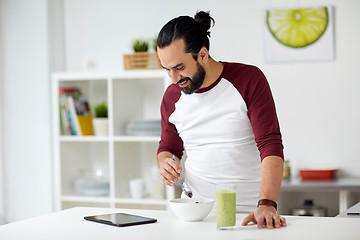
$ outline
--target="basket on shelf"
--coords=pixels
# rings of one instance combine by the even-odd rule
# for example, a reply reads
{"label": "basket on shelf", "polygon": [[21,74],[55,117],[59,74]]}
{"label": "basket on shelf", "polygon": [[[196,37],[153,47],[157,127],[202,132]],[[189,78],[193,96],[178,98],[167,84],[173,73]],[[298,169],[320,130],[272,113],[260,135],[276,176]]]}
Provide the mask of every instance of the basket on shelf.
{"label": "basket on shelf", "polygon": [[158,57],[156,52],[136,52],[132,54],[124,54],[124,67],[126,70],[141,69],[158,69],[162,68]]}

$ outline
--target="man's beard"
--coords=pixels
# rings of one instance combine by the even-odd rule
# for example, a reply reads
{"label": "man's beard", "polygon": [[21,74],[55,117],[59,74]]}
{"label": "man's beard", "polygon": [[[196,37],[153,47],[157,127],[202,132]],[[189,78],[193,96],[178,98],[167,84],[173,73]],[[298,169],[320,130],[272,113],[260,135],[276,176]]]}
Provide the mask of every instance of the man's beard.
{"label": "man's beard", "polygon": [[197,66],[198,70],[197,71],[192,78],[187,77],[187,78],[180,80],[179,82],[183,80],[189,80],[190,82],[190,84],[186,87],[182,88],[182,91],[186,94],[191,94],[198,90],[202,85],[204,81],[206,73],[206,72],[202,66],[198,63],[197,62]]}

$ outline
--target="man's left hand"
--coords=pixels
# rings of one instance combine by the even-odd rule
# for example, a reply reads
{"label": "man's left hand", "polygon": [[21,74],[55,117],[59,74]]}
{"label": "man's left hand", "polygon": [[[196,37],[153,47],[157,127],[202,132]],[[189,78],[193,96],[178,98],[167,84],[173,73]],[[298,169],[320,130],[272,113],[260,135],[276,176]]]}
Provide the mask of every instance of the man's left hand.
{"label": "man's left hand", "polygon": [[264,224],[269,229],[284,227],[286,226],[286,222],[285,218],[278,215],[276,210],[273,206],[260,205],[255,212],[251,213],[243,220],[242,225],[245,226],[249,223],[251,222],[256,223],[259,229],[263,228]]}

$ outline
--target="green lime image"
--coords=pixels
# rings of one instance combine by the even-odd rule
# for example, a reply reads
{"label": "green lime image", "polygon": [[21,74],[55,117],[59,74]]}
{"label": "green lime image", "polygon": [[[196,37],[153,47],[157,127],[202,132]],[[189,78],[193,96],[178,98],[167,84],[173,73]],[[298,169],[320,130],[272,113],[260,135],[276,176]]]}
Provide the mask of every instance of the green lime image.
{"label": "green lime image", "polygon": [[305,47],[312,44],[318,40],[324,33],[328,25],[329,18],[328,13],[327,7],[320,7],[318,8],[285,9],[268,10],[267,12],[266,19],[267,25],[271,33],[277,41],[284,45],[294,48],[300,48]]}

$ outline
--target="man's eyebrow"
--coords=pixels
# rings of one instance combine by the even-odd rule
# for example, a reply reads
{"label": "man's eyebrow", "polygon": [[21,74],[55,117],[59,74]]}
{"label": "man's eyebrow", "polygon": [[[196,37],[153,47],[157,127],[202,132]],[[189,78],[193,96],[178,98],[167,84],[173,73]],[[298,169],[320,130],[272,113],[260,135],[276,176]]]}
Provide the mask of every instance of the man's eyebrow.
{"label": "man's eyebrow", "polygon": [[[176,65],[170,68],[172,68],[172,69],[180,67],[180,66],[184,64],[182,63],[180,63]],[[169,69],[163,66],[161,67],[167,70]]]}

